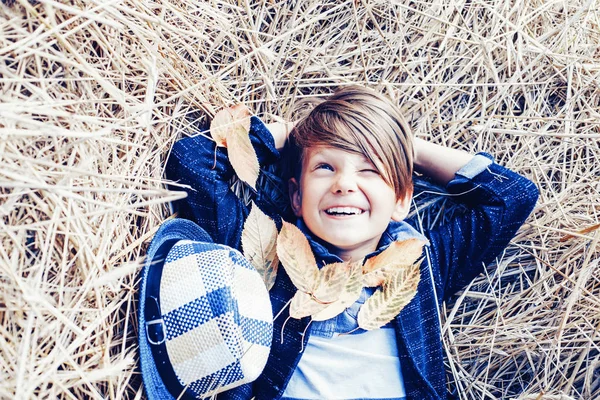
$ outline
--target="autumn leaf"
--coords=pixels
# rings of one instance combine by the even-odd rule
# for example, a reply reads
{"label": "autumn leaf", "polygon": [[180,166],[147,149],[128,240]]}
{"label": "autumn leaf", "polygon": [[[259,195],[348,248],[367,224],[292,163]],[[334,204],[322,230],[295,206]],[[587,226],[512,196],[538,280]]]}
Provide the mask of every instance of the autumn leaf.
{"label": "autumn leaf", "polygon": [[[358,283],[359,290],[358,295],[360,295],[360,288],[361,288],[359,276],[360,269],[353,265],[348,263],[341,262],[325,265],[316,276],[312,289],[308,292],[298,290],[292,300],[290,307],[290,316],[297,318],[317,314],[335,304],[340,308],[340,297],[344,292],[345,287],[352,275]],[[337,315],[348,306],[333,314],[333,316]],[[329,314],[335,310],[332,310],[327,313]],[[348,304],[356,300],[357,296],[353,301]]]}
{"label": "autumn leaf", "polygon": [[417,288],[420,278],[420,264],[422,260],[408,267],[400,268],[392,273],[383,284],[382,288],[377,290],[361,307],[358,316],[358,323],[360,328],[367,330],[377,329],[394,319],[405,306],[410,302],[417,292]]}
{"label": "autumn leaf", "polygon": [[320,270],[315,283],[309,293],[315,301],[324,304],[330,304],[338,300],[341,292],[349,278],[351,272],[348,264],[341,262],[337,263],[327,264]]}
{"label": "autumn leaf", "polygon": [[239,179],[245,182],[251,187],[256,190],[256,183],[258,178],[260,167],[256,153],[251,143],[248,133],[243,133],[236,129],[232,135],[228,137],[228,154],[230,162]]}
{"label": "autumn leaf", "polygon": [[251,114],[248,108],[244,104],[239,104],[234,106],[220,110],[211,121],[210,130],[211,137],[214,139],[218,146],[224,147],[228,147],[227,143],[227,139],[231,134],[232,131],[238,129],[248,134],[250,127],[250,120]]}
{"label": "autumn leaf", "polygon": [[361,272],[362,266],[360,262],[346,264],[345,268],[348,270],[347,274],[348,276],[342,289],[338,296],[338,298],[334,303],[330,304],[323,310],[312,315],[312,319],[316,321],[323,321],[334,317],[341,313],[348,307],[352,305],[360,296],[363,287],[361,277]]}
{"label": "autumn leaf", "polygon": [[242,104],[227,108],[222,110],[217,113],[211,123],[210,130],[211,135],[219,147],[222,146],[227,147],[229,160],[238,178],[243,181],[256,190],[256,182],[258,178],[260,168],[256,154],[249,137],[250,121],[251,114],[247,107]]}
{"label": "autumn leaf", "polygon": [[290,303],[290,317],[297,318],[312,316],[313,320],[320,321],[332,318],[339,314],[354,303],[360,297],[364,282],[377,281],[375,286],[382,285],[381,289],[374,293],[359,310],[359,326],[364,329],[376,329],[391,321],[414,296],[420,277],[420,266],[424,241],[416,239],[394,242],[383,252],[367,261],[363,267],[360,263],[350,263],[344,262],[329,264],[319,270],[307,239],[297,227],[284,221],[283,226],[277,238],[277,255],[293,283],[298,289]]}
{"label": "autumn leaf", "polygon": [[244,224],[241,238],[243,251],[244,255],[256,269],[263,279],[268,290],[270,290],[275,282],[279,261],[276,250],[277,236],[277,229],[274,221],[262,212],[259,207],[252,203],[252,208]]}
{"label": "autumn leaf", "polygon": [[368,287],[380,286],[387,278],[390,274],[394,274],[397,269],[404,268],[411,266],[422,256],[423,247],[425,242],[418,239],[408,239],[408,240],[392,242],[383,252],[367,260],[363,267],[363,284]]}
{"label": "autumn leaf", "polygon": [[[317,267],[315,259],[307,239],[297,227],[284,221],[282,228],[277,239],[277,253],[282,264],[288,275],[298,290],[294,296],[290,305],[290,317],[299,318],[317,314],[335,303],[339,309],[342,304],[351,304],[357,297],[350,301],[356,290],[355,286],[358,286],[358,295],[360,295],[361,283],[360,279],[361,271],[361,264],[337,263],[327,264],[320,271]],[[339,302],[341,294],[345,296],[343,302]],[[332,314],[337,315],[348,306]],[[352,284],[347,284],[352,277]],[[330,310],[329,314],[338,308]]]}
{"label": "autumn leaf", "polygon": [[328,304],[320,303],[314,300],[312,296],[302,291],[298,290],[295,294],[290,304],[290,310],[289,312],[291,317],[298,319],[317,313],[322,310],[329,306]]}
{"label": "autumn leaf", "polygon": [[307,293],[311,293],[319,273],[314,256],[307,239],[301,231],[295,226],[287,222],[283,221],[283,226],[277,238],[277,254],[286,272],[295,286],[300,290]]}

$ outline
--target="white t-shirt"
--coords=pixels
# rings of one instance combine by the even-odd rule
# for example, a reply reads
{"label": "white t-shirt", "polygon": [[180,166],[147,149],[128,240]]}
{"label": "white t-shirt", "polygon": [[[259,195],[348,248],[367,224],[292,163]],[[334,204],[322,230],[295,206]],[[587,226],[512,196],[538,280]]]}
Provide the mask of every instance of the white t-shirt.
{"label": "white t-shirt", "polygon": [[305,351],[284,392],[283,399],[405,399],[405,391],[397,349],[395,330],[391,328],[376,329],[358,334],[336,335],[330,339],[314,335],[310,337]]}

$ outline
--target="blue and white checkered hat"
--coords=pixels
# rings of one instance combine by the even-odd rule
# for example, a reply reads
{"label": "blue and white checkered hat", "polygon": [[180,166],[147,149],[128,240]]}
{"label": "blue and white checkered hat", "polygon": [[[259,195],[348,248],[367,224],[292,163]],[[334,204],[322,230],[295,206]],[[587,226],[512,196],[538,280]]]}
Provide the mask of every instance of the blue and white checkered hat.
{"label": "blue and white checkered hat", "polygon": [[269,354],[272,338],[272,310],[267,290],[259,274],[238,251],[229,247],[213,243],[209,235],[192,221],[174,219],[166,222],[160,227],[151,244],[143,271],[140,294],[139,337],[141,368],[144,382],[149,399],[174,399],[183,394],[183,398],[204,398],[255,380],[264,368]]}

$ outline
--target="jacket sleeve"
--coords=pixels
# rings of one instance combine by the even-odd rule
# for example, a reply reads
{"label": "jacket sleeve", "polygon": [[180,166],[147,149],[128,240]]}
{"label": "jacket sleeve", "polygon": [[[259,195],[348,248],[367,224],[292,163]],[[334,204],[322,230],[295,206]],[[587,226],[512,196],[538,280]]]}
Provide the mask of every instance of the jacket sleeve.
{"label": "jacket sleeve", "polygon": [[[447,186],[447,191],[459,202],[466,206],[467,212],[440,226],[424,233],[430,241],[431,266],[439,280],[436,284],[441,290],[441,298],[445,299],[462,288],[483,270],[484,265],[492,261],[508,244],[534,208],[538,197],[538,190],[530,180],[514,172],[495,163],[489,162],[479,166],[476,171],[468,165],[457,173],[455,177]],[[491,156],[482,153],[476,156],[480,162],[483,157],[491,160]]]}
{"label": "jacket sleeve", "polygon": [[[215,142],[204,136],[198,135],[179,140],[174,145],[166,167],[166,175],[169,180],[185,186],[173,185],[170,189],[187,191],[187,197],[174,203],[174,208],[179,217],[192,220],[206,230],[215,242],[240,249],[240,237],[244,221],[249,211],[247,205],[232,191],[230,182],[235,173],[228,159],[226,148],[216,146]],[[268,181],[269,171],[264,167],[277,163],[279,155],[270,132],[258,117],[253,116],[251,120],[250,137],[261,167],[259,182]],[[268,201],[259,188],[258,192],[251,192],[251,198],[260,205]]]}

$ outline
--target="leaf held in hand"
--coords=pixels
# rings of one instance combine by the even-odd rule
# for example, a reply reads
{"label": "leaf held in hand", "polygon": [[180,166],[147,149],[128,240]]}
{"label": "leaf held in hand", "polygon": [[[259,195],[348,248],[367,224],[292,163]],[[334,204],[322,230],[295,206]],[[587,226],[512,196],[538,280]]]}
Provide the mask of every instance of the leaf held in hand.
{"label": "leaf held in hand", "polygon": [[420,278],[420,261],[410,266],[399,269],[390,274],[390,275],[383,284],[382,288],[378,290],[362,305],[358,314],[358,323],[360,328],[367,330],[377,329],[394,319],[405,306],[410,302],[417,292],[417,288]]}
{"label": "leaf held in hand", "polygon": [[219,111],[215,116],[211,123],[210,132],[217,145],[226,147],[228,151],[229,160],[235,172],[239,179],[245,182],[255,190],[259,172],[259,165],[256,153],[251,143],[249,135],[251,113],[246,106],[242,104],[238,105]]}
{"label": "leaf held in hand", "polygon": [[313,288],[319,273],[316,262],[308,241],[302,232],[295,226],[287,222],[283,221],[283,226],[277,238],[277,254],[281,263],[292,282],[298,289],[309,294]]}
{"label": "leaf held in hand", "polygon": [[274,221],[262,212],[256,204],[252,203],[252,208],[244,224],[241,238],[243,251],[244,255],[256,269],[263,279],[268,290],[270,290],[275,282],[279,261],[276,250],[277,236],[277,229]]}
{"label": "leaf held in hand", "polygon": [[256,153],[251,143],[248,133],[243,133],[237,130],[228,139],[228,153],[230,162],[239,179],[245,182],[251,187],[256,190],[256,184],[259,174],[260,167]]}
{"label": "leaf held in hand", "polygon": [[238,105],[223,109],[217,112],[211,123],[210,130],[211,137],[214,139],[218,146],[224,147],[228,147],[227,139],[235,129],[239,129],[244,132],[248,133],[250,128],[250,120],[251,114],[248,108],[242,104],[238,104]]}

